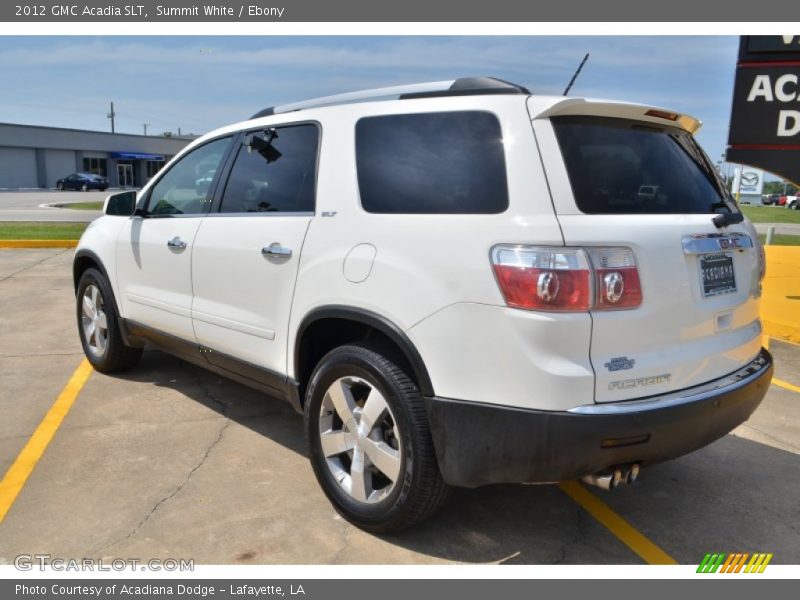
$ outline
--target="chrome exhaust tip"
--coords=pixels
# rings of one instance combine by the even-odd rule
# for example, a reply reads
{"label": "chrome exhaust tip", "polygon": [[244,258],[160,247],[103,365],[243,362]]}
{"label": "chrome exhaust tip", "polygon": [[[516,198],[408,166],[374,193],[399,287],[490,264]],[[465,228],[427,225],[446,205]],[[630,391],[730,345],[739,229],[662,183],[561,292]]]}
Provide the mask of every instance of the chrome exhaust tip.
{"label": "chrome exhaust tip", "polygon": [[634,463],[636,464],[631,465],[630,469],[627,474],[626,481],[627,484],[632,484],[636,482],[638,478],[640,471],[640,467],[638,463]]}
{"label": "chrome exhaust tip", "polygon": [[608,471],[600,472],[584,476],[581,479],[584,483],[598,487],[605,490],[612,490],[621,484],[633,484],[638,478],[640,471],[640,467],[638,463],[633,464],[620,467]]}
{"label": "chrome exhaust tip", "polygon": [[618,486],[622,479],[621,470],[617,469],[612,472],[599,473],[587,475],[581,478],[583,482],[600,488],[606,490],[611,490]]}

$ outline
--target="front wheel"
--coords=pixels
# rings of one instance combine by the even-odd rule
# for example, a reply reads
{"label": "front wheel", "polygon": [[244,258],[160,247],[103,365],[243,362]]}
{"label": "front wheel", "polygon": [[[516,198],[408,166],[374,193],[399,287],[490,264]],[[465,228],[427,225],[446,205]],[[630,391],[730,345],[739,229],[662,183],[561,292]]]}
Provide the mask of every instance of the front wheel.
{"label": "front wheel", "polygon": [[445,502],[449,490],[439,471],[423,401],[415,384],[390,356],[391,352],[369,344],[353,344],[334,349],[321,360],[311,377],[306,396],[305,423],[314,472],[323,490],[338,512],[358,527],[376,533],[399,531],[428,518]]}
{"label": "front wheel", "polygon": [[122,339],[119,322],[110,285],[100,271],[90,267],[81,276],[77,291],[77,319],[80,338],[86,357],[96,370],[105,373],[121,371],[135,366],[141,358],[142,348],[128,347]]}
{"label": "front wheel", "polygon": [[83,184],[81,187],[81,191],[85,192],[89,191],[89,188],[87,184]]}
{"label": "front wheel", "polygon": [[58,183],[57,184],[57,189],[60,191],[64,191],[64,184],[60,182]]}

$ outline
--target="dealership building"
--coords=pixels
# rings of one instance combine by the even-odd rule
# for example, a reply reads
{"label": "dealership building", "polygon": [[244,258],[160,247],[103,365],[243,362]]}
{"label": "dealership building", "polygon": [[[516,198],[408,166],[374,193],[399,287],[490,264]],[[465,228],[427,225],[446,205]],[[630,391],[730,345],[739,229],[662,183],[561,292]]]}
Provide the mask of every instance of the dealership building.
{"label": "dealership building", "polygon": [[15,124],[0,123],[0,189],[53,188],[58,180],[76,172],[88,172],[98,174],[108,178],[111,187],[141,187],[171,158],[191,141],[193,137],[168,135],[148,136]]}

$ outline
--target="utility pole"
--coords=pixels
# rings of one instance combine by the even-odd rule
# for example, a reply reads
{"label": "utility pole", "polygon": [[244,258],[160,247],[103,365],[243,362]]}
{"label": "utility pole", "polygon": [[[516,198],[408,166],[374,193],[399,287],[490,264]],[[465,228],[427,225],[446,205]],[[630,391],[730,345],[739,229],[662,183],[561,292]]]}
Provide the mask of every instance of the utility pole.
{"label": "utility pole", "polygon": [[116,115],[114,111],[114,105],[113,100],[110,104],[110,111],[107,115],[107,116],[111,121],[111,130],[112,134],[115,133],[115,117]]}
{"label": "utility pole", "polygon": [[144,132],[144,136],[147,136],[147,129],[150,124],[145,123],[143,124]]}
{"label": "utility pole", "polygon": [[181,128],[179,125],[178,130],[178,135],[180,138],[181,134]]}

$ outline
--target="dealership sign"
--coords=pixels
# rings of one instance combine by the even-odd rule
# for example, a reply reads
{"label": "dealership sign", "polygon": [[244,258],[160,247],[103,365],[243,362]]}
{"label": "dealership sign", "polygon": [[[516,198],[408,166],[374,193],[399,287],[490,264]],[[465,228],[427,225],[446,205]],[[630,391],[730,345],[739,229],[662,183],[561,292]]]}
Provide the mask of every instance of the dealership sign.
{"label": "dealership sign", "polygon": [[727,155],[728,161],[760,167],[794,181],[800,181],[800,36],[742,36],[737,67]]}
{"label": "dealership sign", "polygon": [[762,170],[750,167],[745,167],[741,169],[737,168],[735,172],[732,188],[732,192],[745,196],[757,196],[760,202],[760,197],[763,191],[764,175],[764,171]]}

